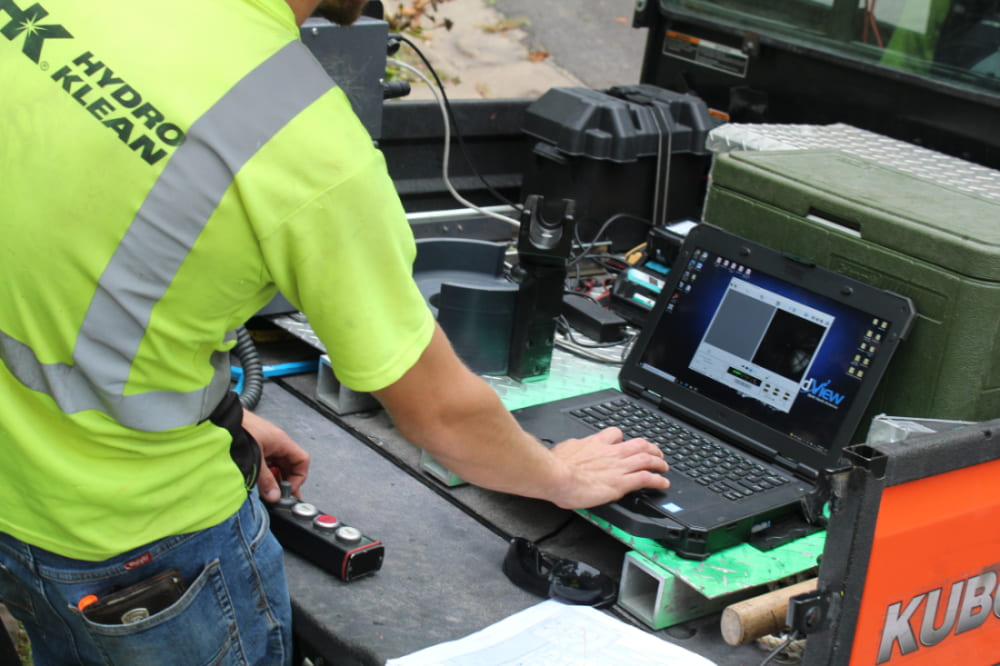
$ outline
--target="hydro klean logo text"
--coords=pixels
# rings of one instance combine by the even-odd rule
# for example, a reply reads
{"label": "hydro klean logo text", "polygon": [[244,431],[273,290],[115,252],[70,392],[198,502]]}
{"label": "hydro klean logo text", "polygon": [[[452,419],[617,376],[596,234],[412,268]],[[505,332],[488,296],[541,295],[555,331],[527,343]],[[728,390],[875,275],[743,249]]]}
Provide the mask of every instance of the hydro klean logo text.
{"label": "hydro klean logo text", "polygon": [[165,116],[136,90],[88,51],[82,54],[53,74],[52,79],[60,84],[65,91],[132,150],[137,152],[148,164],[154,164],[166,156],[168,149],[179,145],[184,139],[184,132],[175,124],[166,122]]}
{"label": "hydro klean logo text", "polygon": [[[89,50],[83,52],[69,63],[57,68],[50,77],[68,94],[98,121],[116,135],[118,139],[150,165],[156,164],[184,140],[185,133],[178,125],[168,121],[164,114]],[[13,0],[0,0],[0,33],[11,42],[23,37],[22,53],[43,71],[50,70],[49,63],[41,60],[45,41],[51,39],[75,39],[63,25],[45,21],[50,14],[39,4],[35,3],[22,10]],[[3,25],[3,13],[9,18]]]}
{"label": "hydro klean logo text", "polygon": [[987,622],[1000,621],[1000,591],[997,586],[1000,563],[996,563],[983,572],[955,582],[948,586],[947,601],[942,600],[945,594],[945,586],[915,596],[907,602],[892,603],[887,610],[876,664],[884,664],[897,656],[906,656],[919,650],[933,648],[952,636],[957,636],[981,628]]}

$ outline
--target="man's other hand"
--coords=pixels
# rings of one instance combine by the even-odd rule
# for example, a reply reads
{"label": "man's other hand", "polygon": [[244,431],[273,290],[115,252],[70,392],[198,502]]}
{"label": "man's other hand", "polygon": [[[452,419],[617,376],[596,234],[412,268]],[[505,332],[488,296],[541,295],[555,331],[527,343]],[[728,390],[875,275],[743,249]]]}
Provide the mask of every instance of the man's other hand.
{"label": "man's other hand", "polygon": [[258,480],[258,486],[261,497],[265,502],[276,502],[280,497],[280,489],[277,480],[269,468],[273,465],[280,469],[283,480],[290,482],[292,492],[296,497],[300,496],[300,489],[307,477],[310,460],[309,454],[304,450],[283,430],[277,426],[248,410],[244,410],[243,426],[255,439],[261,448],[263,462]]}

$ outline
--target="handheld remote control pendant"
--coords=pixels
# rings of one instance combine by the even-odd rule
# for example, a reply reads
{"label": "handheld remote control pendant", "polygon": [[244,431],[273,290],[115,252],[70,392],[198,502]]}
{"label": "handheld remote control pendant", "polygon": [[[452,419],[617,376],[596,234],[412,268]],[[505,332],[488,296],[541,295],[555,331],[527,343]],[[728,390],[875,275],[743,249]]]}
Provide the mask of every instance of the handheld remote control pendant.
{"label": "handheld remote control pendant", "polygon": [[273,504],[265,503],[271,518],[271,530],[283,547],[309,561],[344,581],[351,581],[380,570],[384,557],[384,547],[382,543],[366,536],[358,529],[344,523],[335,516],[324,513],[312,504],[299,501],[292,495],[290,482],[280,481],[282,497]]}

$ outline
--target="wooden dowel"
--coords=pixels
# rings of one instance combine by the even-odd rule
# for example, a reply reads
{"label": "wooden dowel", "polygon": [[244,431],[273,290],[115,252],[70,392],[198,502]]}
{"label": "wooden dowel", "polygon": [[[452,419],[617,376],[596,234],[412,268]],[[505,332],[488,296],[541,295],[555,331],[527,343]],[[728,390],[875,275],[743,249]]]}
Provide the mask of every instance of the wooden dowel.
{"label": "wooden dowel", "polygon": [[815,578],[738,602],[725,608],[721,617],[721,632],[724,639],[729,645],[736,646],[746,644],[763,636],[780,632],[785,626],[788,603],[790,598],[816,590],[817,582]]}

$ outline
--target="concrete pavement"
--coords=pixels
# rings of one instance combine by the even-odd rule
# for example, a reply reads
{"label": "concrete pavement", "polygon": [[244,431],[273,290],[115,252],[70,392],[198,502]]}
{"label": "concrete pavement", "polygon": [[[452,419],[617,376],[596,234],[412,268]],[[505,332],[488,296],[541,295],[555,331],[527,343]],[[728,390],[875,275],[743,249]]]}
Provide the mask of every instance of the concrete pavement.
{"label": "concrete pavement", "polygon": [[[638,82],[647,30],[631,28],[633,0],[563,0],[541,4],[534,0],[442,0],[434,13],[435,23],[424,19],[422,36],[413,38],[444,82],[449,98],[534,98],[555,86],[580,86],[598,88]],[[409,99],[428,99],[432,94],[424,84],[415,82]],[[424,68],[405,46],[398,57],[422,70]]]}
{"label": "concrete pavement", "polygon": [[562,69],[568,71],[588,87],[605,88],[614,85],[638,83],[647,32],[646,28],[638,29],[631,27],[635,0],[559,0],[555,2],[539,2],[535,0],[495,0],[494,6],[504,17],[527,17],[528,23],[522,28],[527,34],[527,45],[530,50],[544,49],[550,53],[550,59]]}

